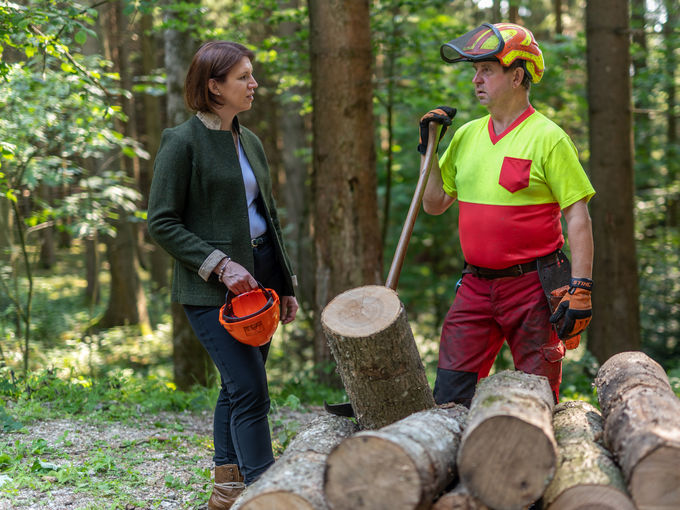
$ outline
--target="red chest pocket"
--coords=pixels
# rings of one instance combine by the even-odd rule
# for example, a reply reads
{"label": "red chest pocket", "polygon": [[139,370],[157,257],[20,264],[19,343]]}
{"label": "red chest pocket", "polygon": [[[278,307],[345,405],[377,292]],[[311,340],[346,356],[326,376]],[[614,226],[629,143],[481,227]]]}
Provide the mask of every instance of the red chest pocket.
{"label": "red chest pocket", "polygon": [[499,180],[500,185],[512,193],[525,188],[529,186],[530,174],[532,160],[509,157],[504,157]]}

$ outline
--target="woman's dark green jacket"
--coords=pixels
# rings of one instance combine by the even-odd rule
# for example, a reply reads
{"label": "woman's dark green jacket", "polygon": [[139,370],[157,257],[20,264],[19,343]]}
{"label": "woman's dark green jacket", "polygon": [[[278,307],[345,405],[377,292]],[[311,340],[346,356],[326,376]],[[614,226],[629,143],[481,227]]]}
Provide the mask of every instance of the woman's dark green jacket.
{"label": "woman's dark green jacket", "polygon": [[[252,274],[254,270],[245,188],[232,132],[208,128],[196,115],[177,127],[164,130],[159,150],[156,157],[148,207],[148,228],[153,239],[175,259],[171,300],[184,304],[203,306],[220,306],[224,303],[226,288],[212,271],[225,254],[246,268]],[[281,295],[294,295],[294,276],[283,243],[275,202],[272,196],[269,168],[261,142],[250,130],[239,126],[237,119],[234,123],[240,134],[240,140],[258,183],[268,230],[276,248],[277,261],[283,272],[286,288],[282,290]]]}

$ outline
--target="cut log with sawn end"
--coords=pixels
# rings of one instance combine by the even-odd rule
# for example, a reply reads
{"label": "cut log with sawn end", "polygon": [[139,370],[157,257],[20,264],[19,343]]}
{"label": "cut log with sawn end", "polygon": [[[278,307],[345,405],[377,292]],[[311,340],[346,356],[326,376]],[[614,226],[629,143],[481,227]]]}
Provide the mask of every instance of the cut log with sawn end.
{"label": "cut log with sawn end", "polygon": [[492,510],[472,495],[464,485],[459,483],[450,491],[441,496],[432,506],[432,510]]}
{"label": "cut log with sawn end", "polygon": [[234,504],[232,510],[328,510],[323,491],[323,481],[326,459],[330,451],[342,441],[356,432],[358,428],[354,422],[346,418],[330,415],[323,415],[315,419],[295,436],[280,458],[256,481],[248,487]]}
{"label": "cut log with sawn end", "polygon": [[543,507],[547,510],[584,510],[596,508],[603,510],[637,510],[627,492],[622,474],[611,453],[604,446],[603,430],[604,426],[601,414],[594,406],[584,401],[567,401],[557,405],[554,410],[553,421],[554,431],[558,447],[558,466],[554,477],[543,495]]}
{"label": "cut log with sawn end", "polygon": [[471,404],[467,427],[464,432],[458,455],[458,469],[462,482],[474,496],[495,510],[521,510],[539,499],[556,472],[557,448],[552,425],[552,413],[554,405],[554,397],[547,378],[516,371],[502,371],[479,381]]}
{"label": "cut log with sawn end", "polygon": [[447,487],[456,477],[456,456],[468,410],[455,403],[439,408],[418,412],[378,430],[362,431],[346,439],[333,449],[327,458],[324,490],[328,504],[334,510],[404,510],[427,509],[431,507],[433,499]]}
{"label": "cut log with sawn end", "polygon": [[396,292],[390,288],[374,285],[351,289],[335,297],[325,308],[322,314],[321,322],[341,378],[359,424],[363,429],[377,429],[395,422],[413,413],[434,407],[435,403],[413,335],[407,320],[404,308]]}
{"label": "cut log with sawn end", "polygon": [[605,421],[604,433],[605,443],[615,456],[622,471],[632,498],[639,510],[667,510],[680,508],[680,401],[673,391],[663,368],[646,354],[638,351],[629,351],[614,355],[601,366],[595,380],[600,405]]}

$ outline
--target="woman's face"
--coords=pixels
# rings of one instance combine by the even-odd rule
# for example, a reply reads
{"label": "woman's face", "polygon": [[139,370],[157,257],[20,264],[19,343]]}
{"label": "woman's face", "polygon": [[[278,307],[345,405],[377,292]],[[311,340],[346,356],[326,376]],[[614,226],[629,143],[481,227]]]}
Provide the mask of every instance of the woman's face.
{"label": "woman's face", "polygon": [[254,92],[258,85],[253,75],[253,67],[249,58],[245,56],[229,71],[224,81],[220,82],[214,79],[210,79],[209,86],[212,93],[218,96],[223,105],[220,110],[235,114],[251,109],[254,98]]}

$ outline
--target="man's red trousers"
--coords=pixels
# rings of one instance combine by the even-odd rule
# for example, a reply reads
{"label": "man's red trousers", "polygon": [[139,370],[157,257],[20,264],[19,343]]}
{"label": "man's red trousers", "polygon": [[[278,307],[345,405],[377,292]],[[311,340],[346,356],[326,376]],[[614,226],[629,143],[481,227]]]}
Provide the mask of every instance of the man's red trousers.
{"label": "man's red trousers", "polygon": [[438,403],[457,402],[469,405],[477,381],[487,376],[504,342],[508,343],[516,369],[528,373],[547,376],[557,402],[561,377],[561,363],[565,350],[564,344],[559,340],[549,320],[550,312],[537,272],[533,271],[520,276],[486,279],[469,274],[465,274],[442,327],[435,397]]}

